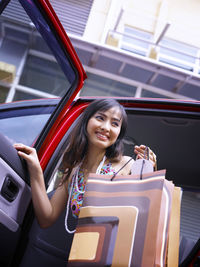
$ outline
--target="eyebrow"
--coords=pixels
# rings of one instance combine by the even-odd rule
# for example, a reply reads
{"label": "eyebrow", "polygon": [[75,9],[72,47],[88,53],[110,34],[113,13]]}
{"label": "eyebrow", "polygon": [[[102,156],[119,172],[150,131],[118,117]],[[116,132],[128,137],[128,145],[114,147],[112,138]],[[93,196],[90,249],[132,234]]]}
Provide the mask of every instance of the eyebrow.
{"label": "eyebrow", "polygon": [[[97,114],[99,114],[105,117],[106,117],[108,116],[104,113],[100,111],[98,111]],[[112,120],[119,122],[121,121],[121,118],[119,119],[115,117],[112,117]]]}

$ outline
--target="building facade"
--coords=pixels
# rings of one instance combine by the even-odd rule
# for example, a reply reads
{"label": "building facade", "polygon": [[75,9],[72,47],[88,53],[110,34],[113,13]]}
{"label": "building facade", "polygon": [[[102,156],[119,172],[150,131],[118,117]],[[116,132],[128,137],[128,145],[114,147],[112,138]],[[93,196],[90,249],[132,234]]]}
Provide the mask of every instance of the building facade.
{"label": "building facade", "polygon": [[[69,36],[83,64],[88,76],[81,94],[86,95],[108,95],[142,97],[150,97],[188,99],[200,99],[200,59],[200,36],[198,32],[198,27],[200,3],[194,0],[144,0],[140,1],[132,0],[76,0],[52,0],[50,1]],[[50,51],[42,40],[17,0],[12,0],[1,17],[0,26],[0,74],[1,102],[9,102],[15,100],[35,98],[60,96],[65,84],[63,75]]]}

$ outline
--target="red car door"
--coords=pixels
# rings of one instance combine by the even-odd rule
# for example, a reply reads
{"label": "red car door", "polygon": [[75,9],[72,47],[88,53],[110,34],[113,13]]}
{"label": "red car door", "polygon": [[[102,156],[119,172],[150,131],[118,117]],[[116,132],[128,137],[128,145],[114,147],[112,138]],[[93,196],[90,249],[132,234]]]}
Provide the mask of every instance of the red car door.
{"label": "red car door", "polygon": [[[68,37],[49,2],[42,0],[19,0],[20,3],[34,24],[36,28],[46,42],[64,74],[66,79],[66,87],[61,93],[59,103],[36,141],[35,146],[38,151],[42,166],[44,170],[62,136],[60,133],[60,125],[75,97],[83,85],[86,74],[74,49]],[[0,233],[1,237],[0,242],[0,266],[17,266],[20,260],[20,256],[23,252],[29,230],[33,217],[31,202],[31,193],[28,175],[25,164],[18,156],[8,139],[0,133],[0,171],[1,175],[0,182]],[[1,1],[0,6],[0,11],[3,11],[9,1]],[[44,89],[48,92],[48,88]],[[56,138],[56,142],[52,141]],[[18,260],[16,260],[16,254]]]}

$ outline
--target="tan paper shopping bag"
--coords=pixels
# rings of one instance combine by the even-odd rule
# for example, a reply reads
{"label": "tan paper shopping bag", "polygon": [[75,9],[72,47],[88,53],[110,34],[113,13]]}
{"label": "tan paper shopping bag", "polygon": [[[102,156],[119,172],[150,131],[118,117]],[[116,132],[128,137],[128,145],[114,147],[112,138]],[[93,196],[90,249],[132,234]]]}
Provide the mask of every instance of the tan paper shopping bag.
{"label": "tan paper shopping bag", "polygon": [[113,182],[110,176],[104,175],[90,174],[88,180],[82,208],[80,212],[77,229],[73,241],[68,263],[68,266],[135,266],[142,266],[146,267],[155,266],[166,266],[168,238],[174,186],[172,182],[165,179],[165,170],[143,175],[143,180],[138,180],[138,175],[116,176]]}

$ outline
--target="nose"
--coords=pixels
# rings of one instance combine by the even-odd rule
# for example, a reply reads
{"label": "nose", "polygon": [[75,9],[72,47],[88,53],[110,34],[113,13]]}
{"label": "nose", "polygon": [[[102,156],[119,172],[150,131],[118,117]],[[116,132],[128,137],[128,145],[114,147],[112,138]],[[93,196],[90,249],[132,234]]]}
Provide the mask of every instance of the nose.
{"label": "nose", "polygon": [[108,120],[104,120],[106,121],[103,121],[101,125],[101,129],[105,131],[109,131],[110,129],[110,124]]}

